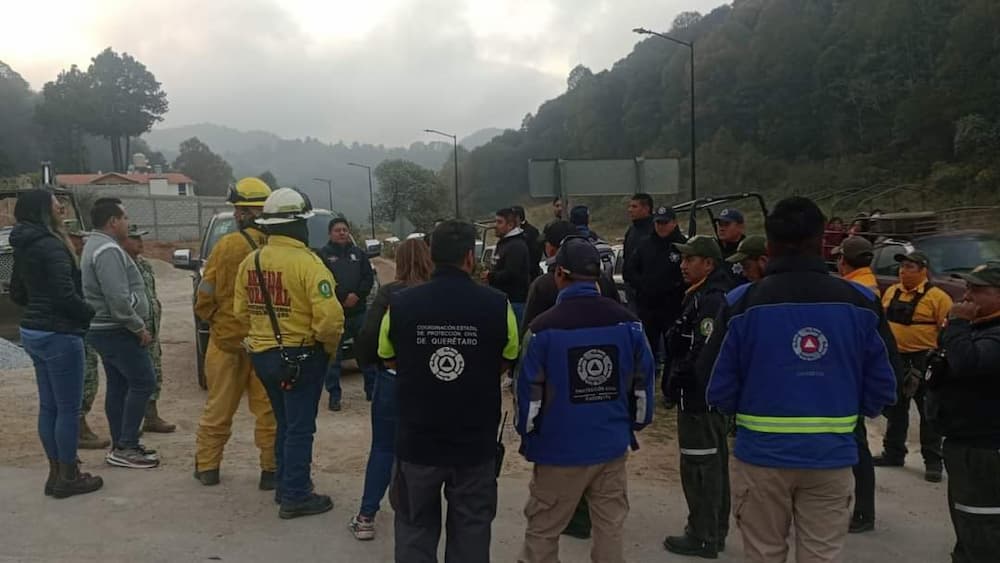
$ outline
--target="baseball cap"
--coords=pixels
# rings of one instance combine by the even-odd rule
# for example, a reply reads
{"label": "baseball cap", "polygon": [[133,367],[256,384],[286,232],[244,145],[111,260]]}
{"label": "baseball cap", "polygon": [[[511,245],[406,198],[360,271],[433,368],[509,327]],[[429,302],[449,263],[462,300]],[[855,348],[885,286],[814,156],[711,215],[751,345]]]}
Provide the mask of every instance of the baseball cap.
{"label": "baseball cap", "polygon": [[749,258],[755,258],[767,255],[766,240],[765,236],[755,235],[748,237],[741,241],[735,253],[725,260],[730,263],[738,263]]}
{"label": "baseball cap", "polygon": [[722,210],[716,219],[716,222],[723,223],[730,223],[734,222],[742,225],[745,221],[744,215],[737,209],[733,208],[727,208]]}
{"label": "baseball cap", "polygon": [[567,221],[556,221],[548,226],[545,230],[545,241],[555,247],[559,247],[564,239],[576,235],[577,231],[575,227]]}
{"label": "baseball cap", "polygon": [[668,207],[661,206],[656,209],[653,214],[654,221],[659,222],[666,222],[675,221],[677,217],[675,212],[672,208]]}
{"label": "baseball cap", "polygon": [[722,260],[720,247],[714,238],[704,235],[698,235],[688,240],[686,244],[675,244],[675,246],[682,254],[690,256],[697,256],[711,258],[718,260]]}
{"label": "baseball cap", "polygon": [[929,259],[925,253],[917,250],[913,250],[905,254],[896,254],[894,258],[896,262],[902,262],[907,261],[915,263],[923,267],[929,267],[930,263]]}
{"label": "baseball cap", "polygon": [[137,225],[130,225],[128,232],[128,238],[140,238],[149,234],[149,231],[144,230],[140,231]]}
{"label": "baseball cap", "polygon": [[589,241],[583,237],[573,236],[563,240],[555,259],[556,265],[573,278],[578,279],[596,280],[600,277],[601,269],[601,259],[597,248]]}
{"label": "baseball cap", "polygon": [[589,224],[589,219],[590,215],[588,206],[578,205],[571,208],[569,219],[571,224],[580,226]]}
{"label": "baseball cap", "polygon": [[965,280],[969,285],[987,287],[1000,287],[1000,261],[992,261],[978,266],[968,273],[963,273],[951,274],[953,278]]}
{"label": "baseball cap", "polygon": [[873,255],[873,244],[865,238],[860,236],[852,236],[847,238],[838,246],[831,251],[831,256],[836,257],[842,255],[846,258],[853,260],[866,254]]}

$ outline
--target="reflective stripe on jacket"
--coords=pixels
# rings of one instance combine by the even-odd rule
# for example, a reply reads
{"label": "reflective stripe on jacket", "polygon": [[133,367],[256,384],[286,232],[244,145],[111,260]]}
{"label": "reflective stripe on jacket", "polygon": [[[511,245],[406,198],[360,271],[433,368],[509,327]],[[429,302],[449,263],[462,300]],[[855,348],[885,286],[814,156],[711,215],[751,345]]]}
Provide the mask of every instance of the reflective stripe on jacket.
{"label": "reflective stripe on jacket", "polygon": [[699,376],[710,377],[706,394],[709,404],[726,413],[736,414],[738,427],[734,455],[743,461],[754,465],[783,468],[824,469],[853,466],[857,461],[857,443],[852,433],[859,415],[875,416],[896,399],[894,342],[874,293],[860,285],[830,276],[821,257],[774,258],[769,265],[765,279],[730,291],[725,307],[699,361]]}

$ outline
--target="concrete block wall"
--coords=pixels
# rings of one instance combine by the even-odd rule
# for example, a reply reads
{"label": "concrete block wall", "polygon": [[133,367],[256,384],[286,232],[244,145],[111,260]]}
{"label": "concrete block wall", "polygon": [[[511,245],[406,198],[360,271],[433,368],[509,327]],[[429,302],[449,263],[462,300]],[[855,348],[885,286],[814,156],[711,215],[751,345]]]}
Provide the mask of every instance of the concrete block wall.
{"label": "concrete block wall", "polygon": [[132,223],[150,232],[148,239],[169,242],[199,240],[213,215],[219,212],[233,209],[220,197],[195,196],[191,197],[173,196],[128,195],[121,198],[128,212]]}

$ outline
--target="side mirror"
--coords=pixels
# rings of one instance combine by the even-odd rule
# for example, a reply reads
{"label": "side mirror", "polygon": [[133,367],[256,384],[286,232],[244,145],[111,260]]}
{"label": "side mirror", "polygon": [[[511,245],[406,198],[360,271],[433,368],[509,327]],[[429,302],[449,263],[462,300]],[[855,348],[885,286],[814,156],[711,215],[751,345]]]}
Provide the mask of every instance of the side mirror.
{"label": "side mirror", "polygon": [[369,239],[365,241],[365,247],[366,253],[369,258],[377,257],[381,255],[381,243],[377,240],[373,239]]}
{"label": "side mirror", "polygon": [[175,268],[185,270],[193,270],[197,269],[197,263],[192,259],[191,250],[189,249],[178,249],[173,252],[172,260],[172,264]]}

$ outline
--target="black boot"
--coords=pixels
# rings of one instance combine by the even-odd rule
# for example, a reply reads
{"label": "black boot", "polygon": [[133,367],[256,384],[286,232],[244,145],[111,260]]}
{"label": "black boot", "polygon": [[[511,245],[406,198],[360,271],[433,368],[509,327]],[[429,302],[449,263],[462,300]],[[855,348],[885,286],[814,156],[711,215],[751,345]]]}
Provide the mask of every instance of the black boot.
{"label": "black boot", "polygon": [[663,543],[665,549],[675,554],[699,557],[709,559],[718,559],[718,545],[714,543],[710,544],[686,534],[683,536],[667,537]]}
{"label": "black boot", "polygon": [[260,473],[259,486],[259,490],[266,491],[273,491],[276,489],[275,478],[276,476],[274,471],[268,471],[262,470]]}
{"label": "black boot", "polygon": [[884,453],[880,455],[873,457],[872,462],[875,467],[900,467],[904,466],[904,458],[890,455]]}
{"label": "black boot", "polygon": [[44,494],[47,496],[53,496],[53,488],[58,478],[58,462],[54,459],[49,459],[49,473],[44,488]]}
{"label": "black boot", "polygon": [[71,464],[58,463],[58,477],[52,488],[54,498],[65,498],[76,495],[90,493],[99,490],[103,485],[103,481],[101,477],[97,476],[93,476],[88,473],[80,473],[78,461]]}
{"label": "black boot", "polygon": [[854,534],[869,532],[875,530],[874,517],[859,513],[854,513],[849,525],[849,533]]}
{"label": "black boot", "polygon": [[302,500],[294,503],[286,502],[281,502],[279,513],[279,517],[283,519],[289,519],[304,516],[315,515],[327,512],[333,508],[333,503],[331,499],[328,495],[322,495],[311,493]]}
{"label": "black boot", "polygon": [[194,473],[194,477],[205,486],[212,486],[220,484],[220,473],[219,469],[214,469],[212,470],[200,471],[196,470]]}

